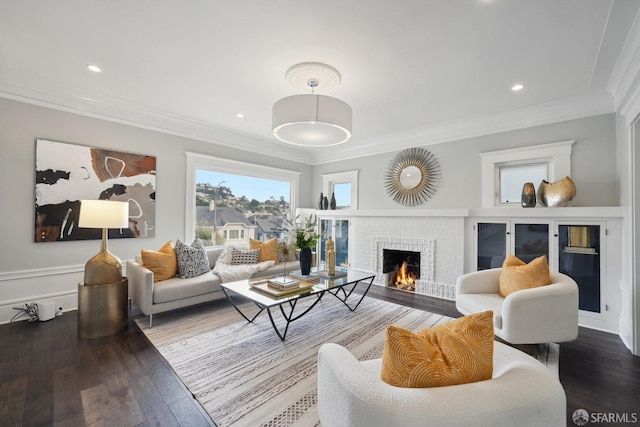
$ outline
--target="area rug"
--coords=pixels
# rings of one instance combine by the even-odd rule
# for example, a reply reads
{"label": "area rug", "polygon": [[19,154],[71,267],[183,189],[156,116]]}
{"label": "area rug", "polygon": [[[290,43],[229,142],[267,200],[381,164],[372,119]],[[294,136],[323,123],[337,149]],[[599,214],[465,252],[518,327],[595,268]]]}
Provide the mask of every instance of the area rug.
{"label": "area rug", "polygon": [[[262,313],[252,324],[247,323],[225,299],[190,309],[155,315],[153,328],[149,329],[147,318],[138,319],[136,323],[175,371],[219,427],[238,426],[319,426],[317,414],[317,352],[322,343],[333,342],[348,348],[358,359],[363,360],[381,357],[386,326],[392,324],[412,330],[418,330],[448,321],[449,317],[366,297],[355,312],[350,312],[343,304],[332,298],[325,298],[305,316],[290,325],[286,341],[281,341],[274,331],[266,313]],[[251,304],[246,304],[242,310],[258,310]]]}

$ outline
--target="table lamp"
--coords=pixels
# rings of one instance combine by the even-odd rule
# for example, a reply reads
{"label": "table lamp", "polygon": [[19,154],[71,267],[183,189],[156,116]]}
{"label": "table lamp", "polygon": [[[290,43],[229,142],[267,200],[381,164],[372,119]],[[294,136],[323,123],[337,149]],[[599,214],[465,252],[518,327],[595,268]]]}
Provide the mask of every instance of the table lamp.
{"label": "table lamp", "polygon": [[82,228],[102,228],[102,240],[100,252],[85,263],[84,278],[84,285],[99,285],[120,282],[122,279],[122,268],[120,259],[108,251],[108,228],[128,228],[129,224],[129,206],[128,202],[113,201],[105,200],[82,200],[81,203],[78,226]]}

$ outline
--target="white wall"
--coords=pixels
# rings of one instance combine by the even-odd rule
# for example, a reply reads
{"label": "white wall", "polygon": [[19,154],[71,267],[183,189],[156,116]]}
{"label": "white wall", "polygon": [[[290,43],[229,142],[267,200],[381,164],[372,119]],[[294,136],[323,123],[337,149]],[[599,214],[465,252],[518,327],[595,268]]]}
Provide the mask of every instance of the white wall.
{"label": "white wall", "polygon": [[81,280],[84,263],[99,250],[99,241],[34,243],[35,139],[39,138],[157,156],[156,237],[151,239],[122,239],[110,240],[108,249],[123,260],[131,259],[143,248],[158,249],[168,240],[184,239],[186,167],[185,151],[193,152],[302,172],[299,198],[303,204],[312,204],[310,166],[278,159],[276,152],[272,158],[213,144],[36,106],[0,98],[0,198],[3,207],[0,228],[3,243],[0,256],[0,323],[8,321],[15,312],[12,307],[41,298],[51,298],[66,309],[75,308],[77,283]]}
{"label": "white wall", "polygon": [[[619,190],[616,157],[616,123],[614,114],[598,116],[468,139],[443,144],[423,146],[438,158],[442,175],[435,197],[415,209],[436,208],[481,208],[481,166],[478,153],[568,140],[575,140],[573,147],[571,176],[577,187],[577,192],[573,206],[619,206]],[[351,160],[315,166],[313,170],[313,193],[316,199],[322,189],[321,175],[359,169],[359,209],[410,209],[397,204],[385,194],[384,177],[389,163],[400,150],[386,154],[367,156]]]}

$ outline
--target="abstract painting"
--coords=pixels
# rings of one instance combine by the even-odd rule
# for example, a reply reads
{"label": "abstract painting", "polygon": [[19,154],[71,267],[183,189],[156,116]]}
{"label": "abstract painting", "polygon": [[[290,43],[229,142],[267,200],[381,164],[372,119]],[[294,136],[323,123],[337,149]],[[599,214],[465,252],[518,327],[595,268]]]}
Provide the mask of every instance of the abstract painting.
{"label": "abstract painting", "polygon": [[35,223],[35,242],[41,242],[100,239],[102,230],[77,227],[81,200],[104,200],[125,201],[129,203],[129,228],[109,230],[109,238],[138,238],[155,236],[156,157],[38,139],[36,143]]}

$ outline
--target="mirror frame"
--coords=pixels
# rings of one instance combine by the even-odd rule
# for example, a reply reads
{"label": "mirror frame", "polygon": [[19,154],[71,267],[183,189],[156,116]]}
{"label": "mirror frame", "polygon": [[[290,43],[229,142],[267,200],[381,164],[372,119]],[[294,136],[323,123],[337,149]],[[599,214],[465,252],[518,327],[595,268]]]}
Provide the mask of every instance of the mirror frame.
{"label": "mirror frame", "polygon": [[[414,147],[402,151],[395,156],[389,164],[385,179],[385,188],[389,196],[397,203],[407,206],[414,206],[419,205],[425,202],[435,194],[436,188],[436,183],[440,175],[440,166],[435,156],[428,151],[422,148]],[[400,179],[402,173],[406,168],[412,166],[417,167],[420,171],[422,175],[420,182],[414,188],[407,188],[402,185]]]}

